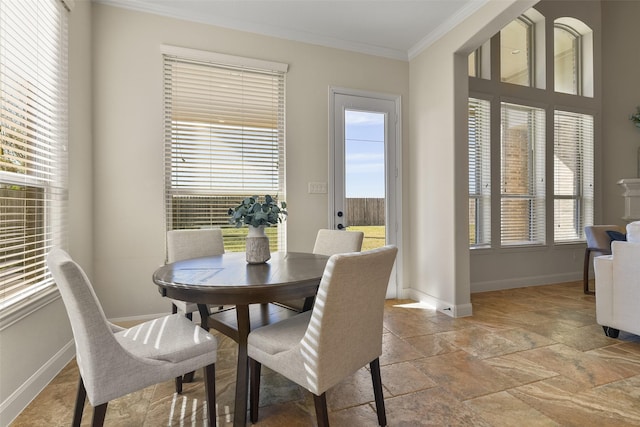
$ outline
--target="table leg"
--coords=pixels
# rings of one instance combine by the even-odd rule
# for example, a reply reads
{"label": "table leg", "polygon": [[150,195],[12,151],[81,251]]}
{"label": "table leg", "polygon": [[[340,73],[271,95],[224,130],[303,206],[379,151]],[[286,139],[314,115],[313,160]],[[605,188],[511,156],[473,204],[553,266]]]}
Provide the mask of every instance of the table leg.
{"label": "table leg", "polygon": [[249,367],[247,349],[247,339],[250,331],[249,310],[248,305],[236,305],[237,322],[238,330],[238,350],[237,371],[234,422],[234,427],[243,427],[246,425],[247,411],[247,403],[249,379]]}

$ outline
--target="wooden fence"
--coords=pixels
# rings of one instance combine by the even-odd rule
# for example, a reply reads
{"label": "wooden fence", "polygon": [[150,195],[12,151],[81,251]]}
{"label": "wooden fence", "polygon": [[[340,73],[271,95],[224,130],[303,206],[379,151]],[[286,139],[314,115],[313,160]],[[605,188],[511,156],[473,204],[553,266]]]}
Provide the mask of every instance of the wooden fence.
{"label": "wooden fence", "polygon": [[347,224],[351,226],[376,226],[385,225],[385,198],[346,198],[346,206]]}

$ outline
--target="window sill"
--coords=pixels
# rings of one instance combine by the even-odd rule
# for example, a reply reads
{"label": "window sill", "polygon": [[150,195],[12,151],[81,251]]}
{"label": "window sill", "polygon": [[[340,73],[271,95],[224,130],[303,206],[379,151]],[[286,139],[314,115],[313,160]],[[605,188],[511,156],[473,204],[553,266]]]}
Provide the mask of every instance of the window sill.
{"label": "window sill", "polygon": [[45,306],[61,297],[56,286],[53,286],[49,286],[37,293],[11,305],[4,308],[0,311],[0,331],[3,330]]}

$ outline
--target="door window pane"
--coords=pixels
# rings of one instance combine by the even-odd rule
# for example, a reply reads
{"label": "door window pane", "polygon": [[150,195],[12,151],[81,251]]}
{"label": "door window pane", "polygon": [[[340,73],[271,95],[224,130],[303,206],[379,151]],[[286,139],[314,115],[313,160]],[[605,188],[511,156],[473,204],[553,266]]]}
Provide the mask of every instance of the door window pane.
{"label": "door window pane", "polygon": [[345,185],[346,203],[345,208],[346,222],[350,230],[359,230],[365,233],[362,250],[366,250],[384,246],[386,241],[385,218],[385,114],[379,113],[348,110],[345,113]]}

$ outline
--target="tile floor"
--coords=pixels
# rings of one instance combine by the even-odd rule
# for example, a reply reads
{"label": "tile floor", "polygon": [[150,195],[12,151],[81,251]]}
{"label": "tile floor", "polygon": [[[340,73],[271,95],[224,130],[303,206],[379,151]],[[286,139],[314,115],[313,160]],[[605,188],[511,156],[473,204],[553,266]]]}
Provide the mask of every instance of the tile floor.
{"label": "tile floor", "polygon": [[[472,294],[473,317],[455,319],[408,301],[387,301],[381,362],[388,426],[640,426],[640,337],[622,332],[618,340],[606,337],[595,319],[594,296],[583,295],[581,282]],[[203,386],[201,373],[197,373],[195,381],[186,385],[183,395],[175,395],[172,380],[110,402],[107,413],[106,426],[203,426],[202,411]],[[259,426],[315,426],[313,402],[311,395],[275,373],[263,369]],[[77,382],[77,368],[72,361],[13,423],[12,427],[70,425]],[[331,426],[375,426],[377,422],[369,372],[363,369],[327,393]],[[235,369],[235,343],[221,336],[216,378],[218,426],[232,425]],[[82,425],[89,425],[92,409],[88,405]]]}

